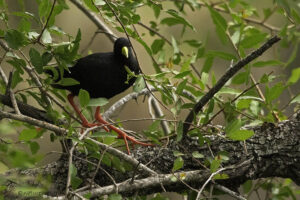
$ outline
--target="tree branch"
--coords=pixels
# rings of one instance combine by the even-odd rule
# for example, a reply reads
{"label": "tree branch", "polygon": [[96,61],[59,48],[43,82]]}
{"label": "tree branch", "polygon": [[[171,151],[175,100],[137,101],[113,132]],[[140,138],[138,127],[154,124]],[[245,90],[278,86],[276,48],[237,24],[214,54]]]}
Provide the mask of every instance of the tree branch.
{"label": "tree branch", "polygon": [[80,1],[76,0],[70,0],[71,2],[85,14],[97,27],[97,28],[106,32],[109,37],[109,38],[114,44],[115,38],[117,38],[117,37],[106,24],[99,19],[97,15],[91,12],[86,8],[84,6]]}
{"label": "tree branch", "polygon": [[[186,184],[194,188],[201,188],[211,175],[211,171],[203,167],[204,159],[197,159],[193,157],[193,152],[197,151],[204,155],[205,158],[215,155],[212,159],[218,159],[219,152],[227,152],[230,159],[222,163],[222,168],[227,169],[221,172],[228,175],[228,179],[220,180],[214,180],[214,182],[234,191],[245,181],[250,179],[254,180],[259,178],[276,177],[290,178],[298,185],[300,185],[300,165],[299,167],[300,153],[299,145],[300,137],[300,111],[295,118],[281,122],[277,124],[268,123],[251,128],[255,133],[251,138],[245,141],[234,141],[215,135],[206,137],[206,141],[209,140],[210,146],[205,145],[199,146],[197,138],[189,138],[179,145],[176,141],[170,141],[169,145],[165,148],[161,148],[157,146],[149,148],[141,147],[137,148],[132,152],[133,157],[120,152],[118,157],[122,159],[126,157],[136,160],[134,166],[143,164],[149,169],[157,173],[147,173],[142,167],[137,177],[133,171],[127,171],[123,173],[110,166],[103,165],[102,167],[112,176],[117,184],[119,192],[125,196],[130,196],[137,191],[139,195],[144,195],[163,191],[161,184],[166,191],[174,191],[178,192],[186,190]],[[52,183],[50,192],[47,195],[51,196],[64,195],[68,170],[68,155],[64,155],[58,161],[39,168],[18,172],[20,176],[24,175],[29,176],[36,176],[41,173],[44,176],[52,175]],[[94,175],[93,170],[96,170],[98,159],[90,158],[74,150],[73,164],[77,167],[77,176],[83,180],[82,186],[91,185],[89,181]],[[94,188],[87,188],[76,193],[82,196],[90,192],[95,197],[100,195],[109,194],[116,192],[115,186],[103,171],[100,169],[96,176],[94,185],[100,185]],[[183,155],[184,165],[180,172],[172,173],[173,165],[175,158],[173,151],[180,151]],[[102,147],[100,142],[93,141],[103,149],[107,149],[107,153],[112,150],[119,151],[106,145]],[[92,139],[86,136],[84,141]],[[247,154],[243,149],[246,144]],[[89,163],[94,163],[92,167]],[[128,181],[128,179],[133,180],[133,182]],[[90,171],[85,170],[89,167]],[[6,175],[11,175],[12,172]]]}
{"label": "tree branch", "polygon": [[211,98],[225,85],[227,81],[231,78],[241,69],[255,59],[261,55],[281,39],[277,36],[274,36],[259,48],[251,53],[245,58],[241,60],[236,64],[232,67],[228,69],[228,70],[219,80],[214,87],[209,90],[195,105],[192,110],[188,115],[185,120],[183,128],[183,138],[185,137],[187,132],[188,132],[190,125],[195,117],[202,109]]}

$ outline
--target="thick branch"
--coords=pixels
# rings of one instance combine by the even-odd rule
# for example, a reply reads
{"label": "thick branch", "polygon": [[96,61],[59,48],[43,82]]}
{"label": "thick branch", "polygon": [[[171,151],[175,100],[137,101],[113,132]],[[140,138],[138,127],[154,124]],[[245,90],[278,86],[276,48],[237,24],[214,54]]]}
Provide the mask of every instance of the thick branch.
{"label": "thick branch", "polygon": [[[206,156],[214,158],[220,151],[228,153],[229,161],[222,163],[222,167],[226,169],[221,173],[226,173],[229,177],[228,179],[216,181],[218,183],[234,190],[240,186],[245,180],[272,177],[278,177],[291,178],[296,184],[300,185],[300,165],[299,167],[300,153],[299,145],[300,137],[300,111],[294,119],[281,122],[277,124],[266,123],[261,126],[251,128],[256,134],[245,142],[234,141],[218,136],[210,136],[206,138],[211,141],[209,146],[206,145],[200,146],[197,139],[187,138],[183,144],[179,144],[172,140],[166,148],[154,147],[140,147],[134,150],[133,155],[137,160],[145,165],[150,169],[157,172],[159,175],[153,175],[145,174],[143,169],[136,171],[129,171],[122,173],[114,168],[101,165],[117,182],[119,192],[126,196],[130,196],[137,191],[139,195],[154,193],[163,191],[162,187],[158,184],[159,180],[167,191],[182,191],[188,189],[182,181],[194,188],[200,188],[210,175],[210,171],[203,167],[204,163],[204,159],[196,159],[191,155],[195,150]],[[51,175],[53,179],[52,190],[48,195],[55,194],[63,194],[65,187],[68,165],[68,156],[62,156],[62,158],[58,161],[38,169],[23,171],[21,174],[36,176],[39,172],[46,176]],[[73,162],[78,171],[78,175],[83,181],[82,186],[89,185],[90,177],[94,176],[93,172],[97,165],[97,160],[93,159],[87,159],[86,156],[76,152]],[[94,181],[102,187],[89,189],[78,194],[84,194],[93,191],[95,196],[116,192],[110,178],[100,170]],[[169,181],[172,171],[173,163],[176,158],[173,154],[174,150],[179,151],[183,153],[184,165],[181,172],[177,174],[186,179]],[[130,183],[126,180],[130,179],[135,176],[134,181]],[[246,154],[244,144],[248,150]],[[94,168],[86,167],[92,165]],[[87,168],[92,170],[87,172]]]}

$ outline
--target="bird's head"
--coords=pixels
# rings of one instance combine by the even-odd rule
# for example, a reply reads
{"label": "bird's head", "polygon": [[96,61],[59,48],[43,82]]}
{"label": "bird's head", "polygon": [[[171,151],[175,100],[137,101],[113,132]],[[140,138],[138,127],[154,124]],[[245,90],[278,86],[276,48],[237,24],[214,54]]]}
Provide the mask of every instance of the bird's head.
{"label": "bird's head", "polygon": [[128,69],[136,74],[139,74],[140,72],[139,68],[138,63],[135,57],[132,53],[132,51],[130,43],[128,39],[126,38],[121,37],[116,40],[114,44],[114,53],[117,57],[123,64],[123,66],[128,68]]}
{"label": "bird's head", "polygon": [[129,40],[126,38],[120,37],[122,38],[119,38],[115,41],[114,46],[114,52],[117,56],[121,56],[121,58],[127,60],[131,55],[131,51],[130,47],[131,48]]}

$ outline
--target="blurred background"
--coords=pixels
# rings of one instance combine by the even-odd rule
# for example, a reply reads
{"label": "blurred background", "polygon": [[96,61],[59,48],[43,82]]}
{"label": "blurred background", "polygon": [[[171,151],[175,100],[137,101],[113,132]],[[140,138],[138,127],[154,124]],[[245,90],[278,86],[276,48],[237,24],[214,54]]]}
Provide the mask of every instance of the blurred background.
{"label": "blurred background", "polygon": [[[59,14],[56,18],[56,27],[62,27],[63,31],[75,36],[78,30],[81,29],[82,37],[79,52],[82,52],[82,57],[93,52],[103,52],[112,51],[113,44],[105,34],[98,33],[90,46],[89,44],[94,34],[98,29],[78,8],[68,1],[66,1],[70,9]],[[228,45],[224,47],[216,35],[215,26],[212,21],[208,9],[203,7],[198,12],[193,12],[185,7],[186,17],[197,30],[194,32],[188,29],[184,39],[195,39],[205,43],[209,50],[219,50],[234,54],[236,52]],[[140,97],[135,101],[131,101],[124,106],[113,118],[114,120],[135,119],[149,117],[148,106],[147,98],[144,102],[144,97]],[[52,151],[61,151],[61,147],[59,142],[50,143],[49,135],[45,134],[39,141],[41,149],[39,153],[46,155],[44,160],[40,164],[42,165],[58,159],[60,155],[54,153],[48,154]],[[143,72],[148,75],[155,73],[154,69],[152,65],[152,61],[143,47],[137,42],[133,41],[133,45],[136,51]],[[295,62],[285,69],[277,67],[257,68],[252,72],[258,80],[262,74],[271,72],[288,77],[292,69],[297,66],[299,58],[298,54]],[[162,26],[159,32],[170,40],[172,35],[176,38],[181,38],[181,27],[180,25],[170,27]],[[230,62],[219,59],[215,59],[212,70],[215,72],[217,78],[221,76],[226,70],[230,66]],[[140,132],[151,124],[151,121],[136,121],[134,122],[127,122],[123,124],[124,128]],[[153,11],[146,7],[142,7],[137,11],[141,16],[141,21],[145,24],[149,24],[149,20],[153,20]],[[33,0],[24,0],[24,6],[27,11],[38,15],[38,10],[37,3]],[[259,5],[257,9],[260,14],[263,12],[262,8],[269,7],[273,4],[272,0],[265,1],[257,0],[249,0],[254,5]],[[276,14],[266,22],[279,28],[284,23],[284,19],[280,16]],[[136,28],[140,35],[146,33],[143,38],[149,46],[155,38],[148,35],[148,31],[142,27],[137,25]],[[10,12],[20,10],[18,0],[10,0],[6,1]],[[132,92],[132,87],[125,92],[110,99],[109,104],[104,107],[105,110],[116,101],[128,93]],[[260,59],[265,60],[271,59],[277,52],[271,49],[264,54]],[[291,53],[291,49],[287,48],[285,52],[281,50],[280,57],[284,62]],[[19,17],[10,16],[10,24],[17,26],[19,22]],[[11,67],[7,63],[3,62],[2,67],[7,74],[11,71]],[[192,54],[192,49],[186,45],[181,45],[182,51]],[[289,100],[289,96],[283,94],[281,97],[281,102],[283,106]],[[165,9],[170,9],[174,6],[172,2],[167,2],[162,4]],[[198,70],[202,70],[203,62],[194,63]],[[215,123],[224,123],[220,114]],[[27,85],[20,85],[16,90],[28,87]],[[120,36],[125,36],[118,32],[112,28],[113,32]],[[186,113],[182,112],[181,115],[184,120]],[[38,106],[33,100],[30,105]],[[0,55],[3,55],[3,51],[0,47]],[[0,172],[7,169],[0,167]],[[172,196],[169,196],[170,199],[176,199]],[[18,134],[12,137],[18,138]],[[39,50],[39,45],[35,47]],[[225,18],[229,16],[224,15]],[[170,47],[170,53],[172,52]],[[60,40],[60,38],[55,39]]]}

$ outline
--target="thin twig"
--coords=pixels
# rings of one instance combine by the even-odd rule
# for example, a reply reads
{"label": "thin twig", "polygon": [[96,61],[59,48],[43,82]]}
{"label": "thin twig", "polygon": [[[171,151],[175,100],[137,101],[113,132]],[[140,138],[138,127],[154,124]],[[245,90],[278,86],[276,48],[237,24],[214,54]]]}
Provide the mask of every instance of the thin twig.
{"label": "thin twig", "polygon": [[47,92],[41,88],[43,88],[43,86],[40,80],[40,79],[35,72],[34,68],[31,66],[31,62],[29,60],[22,51],[19,50],[18,52],[19,52],[30,66],[27,66],[27,65],[22,68],[28,73],[28,74],[32,79],[34,82],[38,87],[38,88],[43,95],[45,95],[45,98],[47,106],[51,106],[51,101],[47,95]]}
{"label": "thin twig", "polygon": [[100,166],[104,155],[105,155],[107,149],[104,149],[103,152],[102,152],[97,165],[93,176],[92,177],[92,182],[94,182],[94,180],[97,174],[99,169],[101,166]]}
{"label": "thin twig", "polygon": [[44,32],[48,25],[49,21],[54,9],[56,2],[56,0],[54,0],[49,14],[47,18],[46,23],[37,39],[38,43],[39,42]]}
{"label": "thin twig", "polygon": [[[133,99],[137,99],[138,96],[147,95],[149,95],[151,90],[151,92],[153,92],[157,91],[157,89],[153,87],[150,87],[150,91],[146,88],[142,90],[138,93],[134,92],[127,95],[122,98],[115,103],[107,110],[106,111],[102,116],[107,119],[108,118],[112,116],[116,111],[117,109],[125,104],[129,101]],[[182,93],[192,99],[196,101],[196,97],[188,91],[187,90],[183,90]],[[159,89],[164,89],[160,86],[156,87]],[[170,87],[177,89],[175,87],[171,86]],[[167,85],[166,87],[168,87]]]}
{"label": "thin twig", "polygon": [[[244,94],[250,90],[257,85],[255,84],[253,84],[253,85],[249,87],[242,92],[232,100],[231,99],[230,104],[234,103],[234,102]],[[216,117],[222,112],[223,112],[225,108],[224,107],[221,109],[209,119],[206,123],[201,126],[202,127],[206,126],[206,125],[211,123],[212,120]],[[257,84],[259,84],[258,82]]]}
{"label": "thin twig", "polygon": [[[134,166],[137,166],[139,162],[133,157],[124,153],[121,151],[103,143],[102,143],[90,138],[91,137],[85,137],[85,139],[89,140],[94,143],[98,145],[99,147],[103,149],[107,149],[107,153],[108,152],[116,156],[125,161],[126,161]],[[143,164],[139,164],[138,168],[142,170],[148,174],[151,175],[157,174],[156,172],[144,165]]]}
{"label": "thin twig", "polygon": [[[2,79],[6,85],[8,84],[8,80],[1,66],[0,67],[0,75]],[[7,53],[6,49],[5,50],[4,48],[5,52],[3,56],[2,58],[1,56],[0,63],[1,65],[2,63],[2,62],[5,58]]]}
{"label": "thin twig", "polygon": [[9,94],[13,108],[14,108],[15,112],[17,115],[21,115],[21,113],[18,107],[14,92],[13,91],[11,88],[12,78],[12,72],[10,72],[9,77],[9,78],[6,90],[7,90],[8,95]]}
{"label": "thin twig", "polygon": [[[172,43],[165,37],[158,32],[151,28],[140,22],[138,22],[138,26],[139,25],[146,29],[155,34],[161,38],[165,41],[171,46],[172,46]],[[190,63],[192,64],[190,64],[193,70],[196,74],[198,77],[199,78],[201,79],[201,75],[199,71],[198,71],[194,65],[195,64]],[[182,56],[184,56],[183,52],[179,50],[179,54]]]}
{"label": "thin twig", "polygon": [[[71,182],[72,170],[71,165],[72,167],[73,153],[74,151],[79,142],[77,140],[72,146],[72,147],[69,152],[69,156],[68,167],[69,165],[68,174],[66,188],[66,190],[65,195],[67,199],[67,197],[69,193]],[[78,139],[79,139],[80,142],[90,131],[91,131],[97,128],[98,127],[92,127],[87,129],[82,133]]]}
{"label": "thin twig", "polygon": [[[160,118],[164,117],[164,115],[159,106],[156,100],[151,96],[149,96],[149,100],[151,105],[154,110],[154,111],[156,118]],[[162,119],[161,124],[162,128],[165,135],[169,135],[171,132],[168,124],[167,121],[163,120]]]}
{"label": "thin twig", "polygon": [[226,193],[235,198],[239,200],[247,200],[247,199],[236,192],[233,191],[222,185],[218,184],[215,183],[214,186],[218,189]]}
{"label": "thin twig", "polygon": [[108,26],[99,19],[97,15],[89,11],[80,1],[76,0],[70,0],[73,4],[79,8],[92,22],[99,28],[97,29],[103,30],[108,33],[109,38],[113,43],[117,37],[111,30]]}
{"label": "thin twig", "polygon": [[36,126],[50,130],[55,132],[60,135],[67,133],[67,130],[63,128],[61,128],[55,125],[48,123],[44,121],[39,120],[23,115],[19,115],[10,113],[3,111],[0,110],[0,117],[5,118],[7,118],[16,120],[28,123],[33,125]]}

